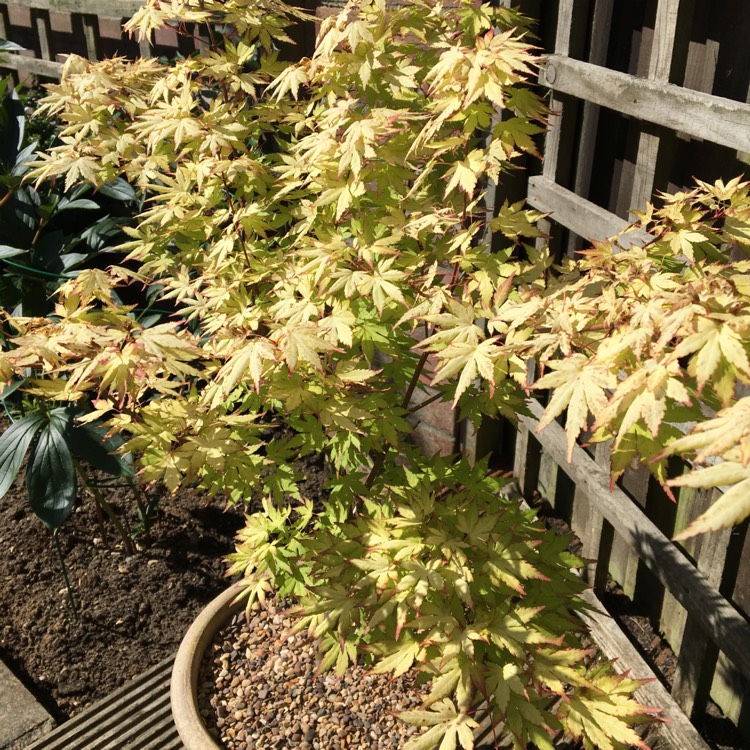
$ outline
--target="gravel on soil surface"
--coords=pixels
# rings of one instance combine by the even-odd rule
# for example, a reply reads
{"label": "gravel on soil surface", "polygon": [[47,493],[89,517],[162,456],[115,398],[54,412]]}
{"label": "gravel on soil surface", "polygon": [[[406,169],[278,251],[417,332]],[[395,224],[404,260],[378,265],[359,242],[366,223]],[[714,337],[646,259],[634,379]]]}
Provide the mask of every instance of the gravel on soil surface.
{"label": "gravel on soil surface", "polygon": [[332,671],[315,676],[317,645],[306,633],[289,635],[293,622],[286,611],[269,603],[252,614],[248,621],[242,611],[217,635],[204,660],[199,681],[199,706],[209,730],[229,750],[270,750],[274,748],[294,748],[298,750],[337,750],[348,748],[367,750],[396,750],[424,729],[408,725],[396,718],[397,712],[419,708],[422,696],[411,673],[395,679],[387,675],[374,674],[360,666],[350,667],[340,679]]}

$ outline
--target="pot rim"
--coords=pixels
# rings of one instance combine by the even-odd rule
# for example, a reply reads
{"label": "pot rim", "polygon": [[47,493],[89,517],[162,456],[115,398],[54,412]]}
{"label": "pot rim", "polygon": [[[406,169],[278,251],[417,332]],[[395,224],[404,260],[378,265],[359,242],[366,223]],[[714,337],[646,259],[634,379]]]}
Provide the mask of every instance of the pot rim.
{"label": "pot rim", "polygon": [[188,630],[181,642],[175,657],[170,686],[170,703],[175,726],[187,750],[222,750],[208,731],[198,709],[197,690],[200,667],[206,650],[216,634],[232,615],[244,607],[244,601],[235,602],[236,597],[244,590],[241,582],[234,584],[215,598],[201,611]]}

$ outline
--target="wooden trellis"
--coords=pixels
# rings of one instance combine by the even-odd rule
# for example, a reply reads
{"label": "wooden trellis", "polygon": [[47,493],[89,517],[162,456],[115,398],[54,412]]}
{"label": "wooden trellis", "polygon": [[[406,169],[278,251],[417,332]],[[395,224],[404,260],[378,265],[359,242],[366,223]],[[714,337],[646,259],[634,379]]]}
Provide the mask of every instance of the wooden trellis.
{"label": "wooden trellis", "polygon": [[138,43],[125,36],[121,29],[123,22],[133,15],[142,5],[141,0],[14,0],[10,3],[0,3],[0,37],[19,43],[27,49],[22,53],[7,53],[3,55],[3,67],[17,72],[20,77],[32,75],[47,79],[59,79],[62,68],[61,58],[70,53],[78,53],[93,61],[116,54],[133,57],[139,54],[145,57],[160,54],[188,53],[203,44],[199,35],[193,40],[171,33],[157,37],[155,48],[144,40]]}
{"label": "wooden trellis", "polygon": [[[695,40],[694,0],[655,0],[641,4],[645,23],[634,31],[628,72],[607,67],[615,40],[623,44],[623,27],[613,23],[618,8],[614,0],[558,0],[553,48],[541,70],[540,81],[550,92],[551,119],[546,138],[542,172],[529,180],[529,203],[552,216],[548,228],[562,250],[573,251],[587,242],[618,234],[628,225],[629,209],[643,208],[655,189],[683,187],[669,176],[676,149],[691,138],[705,141],[704,148],[722,147],[727,180],[746,170],[743,161],[750,150],[750,108],[746,97],[750,65],[734,69],[746,96],[733,99],[712,94],[713,75],[695,70],[711,51],[715,58],[723,40]],[[584,573],[597,594],[603,591],[609,573],[645,609],[679,657],[671,695],[688,716],[700,716],[710,695],[745,733],[750,732],[745,684],[750,677],[750,622],[747,617],[748,593],[738,582],[750,569],[750,551],[744,528],[713,533],[678,546],[669,539],[707,508],[713,498],[709,492],[683,489],[676,506],[665,498],[644,467],[628,469],[619,487],[609,492],[608,446],[599,444],[591,455],[579,447],[568,464],[563,429],[556,423],[536,433],[544,406],[533,400],[532,417],[523,419],[515,441],[515,475],[525,497],[540,493],[566,517],[583,542],[583,556],[595,560]],[[608,196],[593,191],[594,176],[608,165],[601,118],[627,132],[631,160],[621,157]],[[737,14],[734,23],[749,28],[750,8],[730,1],[722,12]],[[674,748],[699,747],[701,740],[677,734],[670,739]],[[636,230],[623,237],[623,244],[644,244],[650,236]]]}

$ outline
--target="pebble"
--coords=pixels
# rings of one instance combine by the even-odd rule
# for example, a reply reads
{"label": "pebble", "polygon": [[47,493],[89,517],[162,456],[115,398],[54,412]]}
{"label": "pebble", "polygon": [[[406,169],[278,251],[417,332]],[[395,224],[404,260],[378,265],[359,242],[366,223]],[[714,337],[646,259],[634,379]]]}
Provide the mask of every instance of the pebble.
{"label": "pebble", "polygon": [[351,666],[340,679],[331,672],[316,676],[317,642],[302,633],[291,636],[287,632],[293,623],[281,606],[268,601],[266,609],[256,609],[247,620],[241,612],[218,635],[203,663],[199,684],[199,709],[211,733],[218,737],[226,750],[253,750],[294,747],[303,750],[398,750],[423,729],[407,725],[395,716],[398,712],[419,707],[424,697],[416,686],[414,675],[407,674],[392,681],[389,675],[376,675],[359,665]]}

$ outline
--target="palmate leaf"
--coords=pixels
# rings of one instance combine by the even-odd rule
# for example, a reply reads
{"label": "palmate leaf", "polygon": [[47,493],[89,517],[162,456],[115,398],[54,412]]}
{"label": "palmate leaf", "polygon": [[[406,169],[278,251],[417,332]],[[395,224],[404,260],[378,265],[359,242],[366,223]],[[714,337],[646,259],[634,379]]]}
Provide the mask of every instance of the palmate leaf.
{"label": "palmate leaf", "polygon": [[455,750],[459,742],[463,750],[471,750],[474,746],[473,730],[478,727],[477,722],[465,713],[460,713],[450,699],[447,698],[435,704],[427,711],[409,711],[399,714],[399,718],[407,723],[418,726],[430,726],[429,730],[423,734],[411,740],[404,746],[404,750],[435,750]]}
{"label": "palmate leaf", "polygon": [[592,652],[582,649],[560,649],[556,650],[546,649],[534,651],[534,657],[533,672],[535,677],[540,680],[552,691],[560,695],[565,695],[566,685],[574,685],[580,687],[588,687],[592,685],[584,676],[582,670],[575,668],[583,663],[586,656]]}
{"label": "palmate leaf", "polygon": [[408,633],[403,633],[399,643],[388,656],[379,660],[373,668],[373,673],[380,674],[391,672],[394,678],[404,674],[413,666],[415,660],[422,660],[424,656],[424,650],[418,641],[413,640]]}
{"label": "palmate leaf", "polygon": [[489,339],[476,345],[460,343],[453,343],[437,355],[441,362],[440,369],[436,372],[431,385],[435,385],[452,377],[460,371],[461,374],[456,385],[453,403],[455,405],[461,396],[478,376],[483,377],[493,388],[495,383],[495,360],[498,352],[494,339]]}
{"label": "palmate leaf", "polygon": [[707,488],[730,486],[728,490],[704,513],[674,538],[680,541],[702,533],[730,527],[738,524],[750,515],[750,466],[736,461],[728,460],[716,465],[694,471],[672,480],[668,484],[673,487],[686,487]]}
{"label": "palmate leaf", "polygon": [[569,462],[571,459],[577,437],[586,425],[589,413],[596,415],[604,408],[608,401],[607,390],[614,388],[617,383],[611,364],[593,362],[585,354],[574,354],[565,359],[548,363],[554,372],[549,373],[533,384],[535,389],[554,389],[552,397],[537,428],[539,432],[548,425],[567,408],[566,430]]}
{"label": "palmate leaf", "polygon": [[446,178],[450,176],[444,192],[444,197],[446,197],[458,186],[468,197],[472,197],[479,177],[483,172],[486,166],[484,156],[482,152],[475,149],[463,160],[455,163],[445,176]]}
{"label": "palmate leaf", "polygon": [[735,388],[735,377],[747,382],[750,377],[750,361],[744,348],[742,335],[736,331],[731,322],[726,322],[708,318],[699,318],[697,322],[697,331],[686,338],[677,345],[671,355],[675,360],[692,354],[687,371],[696,378],[699,392],[709,383],[721,400],[724,406],[728,406],[733,396]]}
{"label": "palmate leaf", "polygon": [[530,646],[534,644],[550,643],[552,639],[533,626],[533,619],[542,612],[544,607],[529,608],[516,606],[503,612],[496,612],[486,631],[494,645],[520,659],[525,658]]}
{"label": "palmate leaf", "polygon": [[217,406],[240,383],[244,383],[249,376],[256,391],[259,391],[264,370],[276,357],[276,349],[272,343],[266,339],[258,337],[245,344],[232,354],[216,375],[217,391],[212,405]]}
{"label": "palmate leaf", "polygon": [[0,498],[4,497],[15,480],[27,451],[34,438],[45,423],[45,416],[38,412],[34,412],[13,423],[0,437]]}
{"label": "palmate leaf", "polygon": [[343,675],[351,663],[356,663],[357,657],[357,649],[355,644],[347,641],[341,641],[328,633],[324,637],[321,643],[320,651],[323,655],[317,669],[319,673],[325,672],[335,666],[335,674],[339,677]]}
{"label": "palmate leaf", "polygon": [[26,483],[31,507],[43,523],[52,531],[58,529],[72,511],[76,496],[76,475],[72,456],[66,440],[66,434],[70,417],[62,412],[66,410],[56,410],[49,415],[49,420],[41,429],[38,441],[31,455],[26,473]]}
{"label": "palmate leaf", "polygon": [[633,728],[637,724],[654,719],[659,710],[643,706],[631,697],[633,692],[641,683],[613,672],[610,664],[604,663],[588,671],[587,677],[593,685],[593,689],[576,691],[560,704],[559,714],[565,728],[576,739],[582,739],[585,750],[630,750],[634,747],[649,750],[647,746]]}
{"label": "palmate leaf", "polygon": [[424,700],[424,705],[428,706],[451,695],[458,685],[462,677],[462,670],[457,658],[442,666],[441,675],[430,682],[430,693]]}
{"label": "palmate leaf", "polygon": [[300,325],[298,326],[287,326],[276,332],[272,338],[277,341],[289,368],[293,372],[300,362],[304,362],[322,373],[324,369],[319,354],[336,350],[336,346],[323,338],[323,333],[317,327],[310,325]]}
{"label": "palmate leaf", "polygon": [[711,456],[722,456],[731,449],[738,450],[741,463],[746,464],[750,463],[750,397],[744,397],[731,406],[721,411],[712,419],[697,424],[690,433],[670,443],[667,449],[663,451],[662,456],[685,454],[692,451],[699,450],[695,458],[696,463],[702,463]]}
{"label": "palmate leaf", "polygon": [[303,616],[299,620],[299,629],[306,627],[313,638],[320,638],[327,632],[332,631],[338,624],[338,633],[343,636],[349,631],[353,623],[359,623],[359,602],[345,586],[338,584],[333,584],[329,586],[323,586],[316,589],[316,603],[310,606],[305,607]]}

